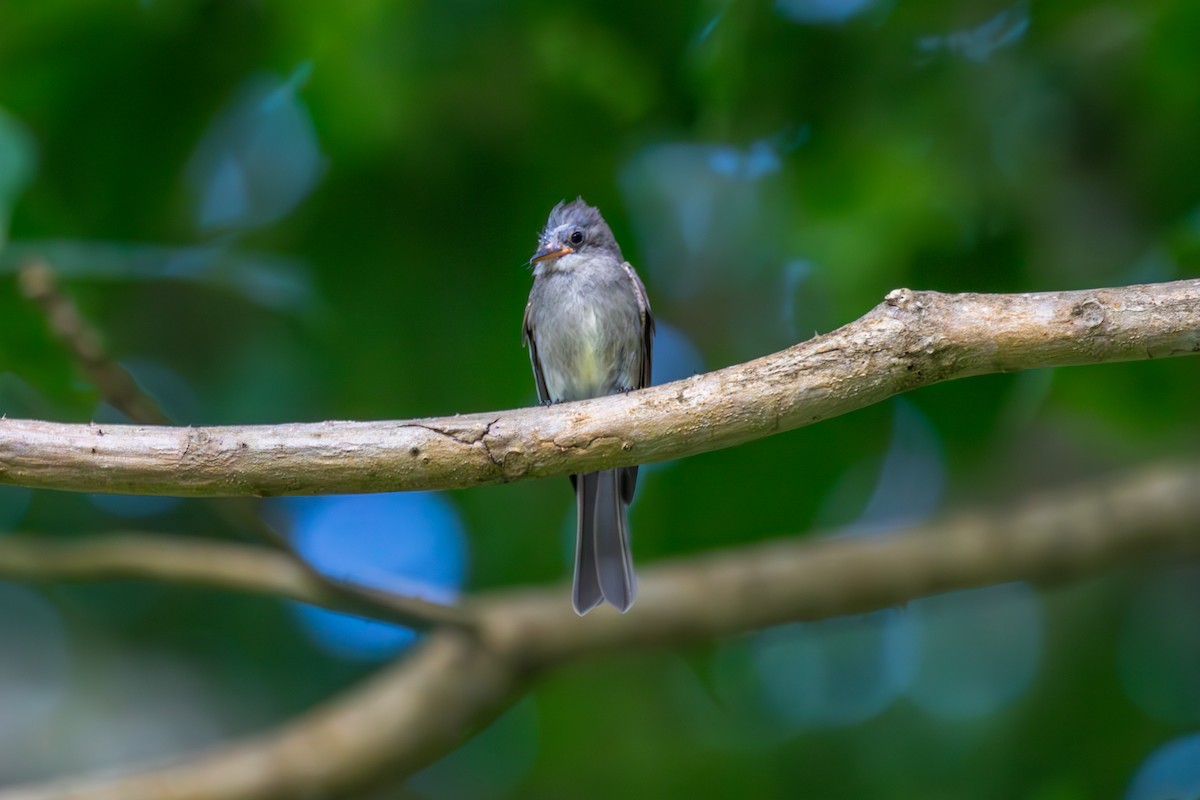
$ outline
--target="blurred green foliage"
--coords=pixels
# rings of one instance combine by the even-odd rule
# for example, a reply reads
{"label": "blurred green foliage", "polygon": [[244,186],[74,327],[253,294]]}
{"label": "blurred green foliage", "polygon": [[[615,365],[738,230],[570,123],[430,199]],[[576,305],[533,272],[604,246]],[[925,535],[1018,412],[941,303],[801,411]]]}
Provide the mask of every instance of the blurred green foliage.
{"label": "blurred green foliage", "polygon": [[[1200,249],[1200,5],[1174,0],[1128,3],[660,2],[272,2],[45,0],[0,8],[0,234],[11,211],[9,249],[0,256],[0,413],[60,420],[112,419],[12,281],[22,258],[45,253],[110,348],[184,425],[410,417],[530,405],[536,394],[518,334],[536,233],[554,202],[580,194],[601,208],[647,283],[658,318],[696,346],[707,369],[758,356],[857,318],[894,287],[983,292],[1082,288],[1195,277]],[[991,713],[952,720],[929,713],[900,694],[876,713],[846,724],[788,724],[756,687],[755,639],[579,665],[549,679],[496,736],[455,755],[479,785],[428,776],[383,796],[659,797],[1086,798],[1119,795],[1155,747],[1200,725],[1200,702],[1167,720],[1138,706],[1119,652],[1132,627],[1163,649],[1140,652],[1146,663],[1200,664],[1200,641],[1155,637],[1132,599],[1159,576],[1145,571],[1044,593],[1034,681]],[[854,522],[916,520],[941,508],[1011,499],[1111,469],[1193,454],[1200,443],[1200,371],[1186,359],[979,378],[946,385],[789,434],[647,471],[631,518],[639,563]],[[33,721],[36,756],[0,765],[0,784],[113,763],[264,728],[337,692],[372,668],[320,652],[279,603],[187,589],[124,584],[45,588],[71,644],[69,690],[54,715]],[[563,480],[453,492],[470,539],[469,589],[565,580],[572,501]],[[133,524],[81,496],[12,494],[10,527],[66,538]],[[276,87],[236,136],[208,162],[196,155],[206,133],[254,79]],[[206,502],[184,501],[156,509],[138,528],[236,538]],[[95,699],[119,673],[152,677],[105,703]],[[320,160],[302,160],[304,142],[315,143]],[[215,207],[226,225],[203,224]]]}

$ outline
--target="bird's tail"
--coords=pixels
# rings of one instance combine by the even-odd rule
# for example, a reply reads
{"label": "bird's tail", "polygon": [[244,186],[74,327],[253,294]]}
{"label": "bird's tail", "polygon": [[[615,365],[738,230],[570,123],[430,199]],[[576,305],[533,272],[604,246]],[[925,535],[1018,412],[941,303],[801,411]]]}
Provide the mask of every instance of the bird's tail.
{"label": "bird's tail", "polygon": [[576,487],[578,513],[577,525],[576,565],[574,579],[573,606],[581,616],[604,600],[624,613],[634,602],[635,580],[627,528],[625,509],[618,490],[618,469],[576,476]]}

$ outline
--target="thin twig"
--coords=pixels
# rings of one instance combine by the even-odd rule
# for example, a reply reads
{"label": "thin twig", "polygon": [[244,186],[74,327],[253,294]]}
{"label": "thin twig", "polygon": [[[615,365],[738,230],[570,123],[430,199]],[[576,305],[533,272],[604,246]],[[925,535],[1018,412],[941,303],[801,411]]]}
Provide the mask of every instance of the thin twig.
{"label": "thin twig", "polygon": [[133,579],[143,579],[240,591],[294,600],[423,630],[442,624],[461,627],[466,617],[461,609],[415,598],[401,598],[383,593],[379,599],[365,602],[358,595],[341,592],[290,556],[263,547],[154,533],[123,532],[100,535],[78,540],[54,541],[18,534],[0,537],[0,578],[41,583]]}
{"label": "thin twig", "polygon": [[169,424],[170,420],[153,397],[144,391],[127,369],[108,356],[96,332],[83,318],[74,302],[62,292],[54,272],[46,263],[34,259],[21,268],[18,279],[22,292],[41,309],[50,331],[67,350],[87,379],[108,403],[136,423],[155,425]]}

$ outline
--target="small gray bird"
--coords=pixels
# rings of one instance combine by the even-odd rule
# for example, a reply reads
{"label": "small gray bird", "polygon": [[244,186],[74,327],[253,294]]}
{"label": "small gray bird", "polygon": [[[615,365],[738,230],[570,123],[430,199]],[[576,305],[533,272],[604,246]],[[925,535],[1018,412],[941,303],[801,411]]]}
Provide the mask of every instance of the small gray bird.
{"label": "small gray bird", "polygon": [[[611,231],[597,210],[580,199],[553,207],[532,259],[534,281],[523,319],[523,342],[528,344],[539,396],[543,404],[580,400],[643,388],[650,384],[652,343],[655,327],[644,286],[632,266],[624,260]],[[580,616],[605,600],[624,613],[634,601],[635,583],[625,510],[632,499],[639,470],[636,466],[570,476],[577,498],[577,534],[573,605]]]}

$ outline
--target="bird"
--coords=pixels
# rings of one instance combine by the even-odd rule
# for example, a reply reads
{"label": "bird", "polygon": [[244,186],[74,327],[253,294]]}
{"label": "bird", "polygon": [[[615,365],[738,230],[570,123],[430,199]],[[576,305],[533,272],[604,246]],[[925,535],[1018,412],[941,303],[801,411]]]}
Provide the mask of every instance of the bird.
{"label": "bird", "polygon": [[[539,398],[545,404],[582,400],[645,388],[651,384],[652,349],[655,325],[645,287],[632,265],[625,260],[609,226],[598,210],[580,198],[556,204],[550,213],[531,260],[533,282],[523,320],[523,342],[528,348]],[[577,503],[576,551],[572,598],[573,609],[581,616],[604,601],[624,613],[633,603],[636,590],[626,511],[635,489],[639,468],[632,466],[570,476]]]}

